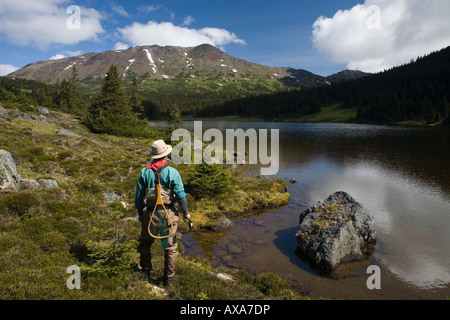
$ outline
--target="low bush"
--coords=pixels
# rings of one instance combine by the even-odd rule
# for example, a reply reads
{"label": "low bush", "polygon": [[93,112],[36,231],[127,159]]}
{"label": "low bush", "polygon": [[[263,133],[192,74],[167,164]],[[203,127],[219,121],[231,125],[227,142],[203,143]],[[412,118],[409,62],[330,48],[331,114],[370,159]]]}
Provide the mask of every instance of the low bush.
{"label": "low bush", "polygon": [[214,196],[223,192],[229,187],[231,181],[230,174],[226,169],[219,165],[215,164],[209,165],[205,163],[196,166],[194,174],[189,179],[186,184],[186,191],[190,194],[197,199]]}

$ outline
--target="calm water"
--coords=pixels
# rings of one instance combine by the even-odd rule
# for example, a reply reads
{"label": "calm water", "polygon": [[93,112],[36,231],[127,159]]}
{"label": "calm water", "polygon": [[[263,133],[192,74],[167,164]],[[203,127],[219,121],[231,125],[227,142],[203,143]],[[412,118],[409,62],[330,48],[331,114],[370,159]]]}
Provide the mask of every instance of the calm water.
{"label": "calm water", "polygon": [[[263,128],[280,130],[280,169],[277,175],[289,181],[292,177],[297,180],[297,184],[288,184],[291,201],[285,208],[261,213],[234,222],[234,228],[225,233],[214,237],[214,242],[203,240],[207,235],[198,232],[187,235],[182,239],[186,255],[208,257],[215,267],[222,266],[242,268],[254,273],[273,272],[284,278],[297,290],[312,297],[323,297],[339,299],[444,299],[450,292],[450,130],[363,125],[335,124],[305,124],[219,121],[203,121],[203,128],[234,129]],[[321,277],[304,261],[296,255],[297,242],[294,236],[298,228],[298,215],[310,205],[337,191],[346,191],[370,210],[374,217],[377,231],[377,246],[370,259],[342,271],[342,276],[334,278]],[[381,270],[381,290],[369,290],[365,284],[370,275],[365,272],[369,265],[378,265]],[[192,123],[185,123],[186,128],[192,128]]]}

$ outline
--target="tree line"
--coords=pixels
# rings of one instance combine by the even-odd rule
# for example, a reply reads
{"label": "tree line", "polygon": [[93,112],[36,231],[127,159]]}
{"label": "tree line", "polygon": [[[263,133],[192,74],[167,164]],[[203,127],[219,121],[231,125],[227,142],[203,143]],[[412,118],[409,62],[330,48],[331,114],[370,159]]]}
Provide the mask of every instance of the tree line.
{"label": "tree line", "polygon": [[238,99],[229,100],[219,103],[217,103],[196,111],[193,115],[199,117],[237,116],[246,117],[253,117],[262,118],[266,120],[280,120],[292,117],[298,117],[305,115],[314,114],[320,112],[321,106],[329,104],[328,97],[321,95],[319,88],[310,88],[308,89],[299,89],[271,94],[260,95]]}
{"label": "tree line", "polygon": [[450,122],[449,118],[450,68],[450,47],[417,59],[407,64],[359,79],[349,80],[327,85],[286,92],[282,92],[226,101],[218,104],[214,104],[195,113],[198,116],[226,116],[233,115],[245,117],[256,117],[275,120],[280,119],[294,118],[307,114],[319,113],[323,106],[339,104],[344,108],[357,108],[357,116],[355,121],[369,123],[392,123],[410,120],[426,121],[430,123],[442,121],[446,123]]}
{"label": "tree line", "polygon": [[195,99],[177,100],[171,104],[166,104],[143,97],[136,78],[124,86],[116,66],[112,65],[103,81],[101,90],[89,98],[81,93],[77,70],[73,67],[71,77],[52,85],[30,80],[0,77],[0,100],[6,105],[10,104],[25,108],[30,105],[41,105],[65,112],[81,115],[92,131],[112,133],[123,135],[137,135],[147,119],[158,120],[189,115],[195,117],[210,117],[227,116],[256,117],[268,120],[282,120],[320,112],[321,107],[338,104],[345,108],[357,108],[357,116],[355,121],[369,123],[392,123],[411,120],[449,123],[450,61],[450,47],[417,59],[407,64],[356,80],[348,80],[327,85],[252,96],[239,99],[223,98],[199,100]]}

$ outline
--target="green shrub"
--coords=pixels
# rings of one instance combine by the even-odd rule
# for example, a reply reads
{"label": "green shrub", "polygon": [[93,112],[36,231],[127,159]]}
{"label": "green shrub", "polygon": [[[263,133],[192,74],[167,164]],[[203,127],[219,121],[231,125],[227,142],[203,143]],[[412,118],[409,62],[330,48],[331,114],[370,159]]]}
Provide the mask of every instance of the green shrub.
{"label": "green shrub", "polygon": [[222,193],[229,187],[231,180],[230,174],[228,173],[226,169],[219,165],[215,164],[210,165],[203,163],[196,167],[195,171],[186,184],[186,191],[190,194],[197,199],[213,196]]}
{"label": "green shrub", "polygon": [[71,154],[73,153],[69,151],[62,151],[58,153],[57,158],[57,159],[61,161],[62,160],[67,159],[65,158],[70,158],[74,155]]}
{"label": "green shrub", "polygon": [[101,186],[97,181],[87,178],[80,178],[82,179],[77,182],[76,181],[76,186],[80,191],[96,194],[100,193],[102,191],[102,187]]}
{"label": "green shrub", "polygon": [[34,193],[30,191],[24,191],[22,192],[17,192],[5,195],[0,198],[0,207],[5,208],[11,213],[21,216],[31,213],[34,210],[39,206],[39,200],[38,196]]}
{"label": "green shrub", "polygon": [[152,131],[145,127],[145,125],[141,122],[135,123],[137,124],[118,123],[112,120],[106,119],[97,119],[88,115],[83,118],[83,120],[93,133],[104,133],[117,136],[128,137],[136,137],[147,138],[152,136]]}
{"label": "green shrub", "polygon": [[132,240],[118,244],[112,241],[88,241],[86,245],[91,262],[89,265],[81,268],[89,274],[102,274],[110,276],[115,276],[119,275],[126,270],[129,270],[137,243],[137,240]]}

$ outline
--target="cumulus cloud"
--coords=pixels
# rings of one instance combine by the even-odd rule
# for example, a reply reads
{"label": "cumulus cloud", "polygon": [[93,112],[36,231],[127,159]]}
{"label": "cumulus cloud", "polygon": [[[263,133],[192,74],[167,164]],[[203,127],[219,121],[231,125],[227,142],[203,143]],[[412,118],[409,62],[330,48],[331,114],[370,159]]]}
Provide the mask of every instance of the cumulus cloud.
{"label": "cumulus cloud", "polygon": [[66,56],[62,54],[57,54],[55,55],[51,57],[50,56],[50,60],[57,60],[61,59],[66,58]]}
{"label": "cumulus cloud", "polygon": [[446,47],[450,45],[450,18],[450,1],[444,0],[366,0],[364,4],[359,4],[348,10],[340,10],[332,18],[320,17],[314,22],[312,39],[315,47],[332,61],[336,63],[346,63],[349,69],[356,69],[368,72],[377,72],[391,67],[400,65],[418,57]]}
{"label": "cumulus cloud", "polygon": [[114,50],[125,50],[129,48],[129,45],[119,42],[117,42],[114,47]]}
{"label": "cumulus cloud", "polygon": [[8,64],[0,64],[0,76],[5,76],[19,69],[18,67]]}
{"label": "cumulus cloud", "polygon": [[2,0],[0,3],[0,35],[9,42],[18,45],[35,45],[43,49],[50,44],[75,44],[82,41],[91,40],[96,40],[99,34],[104,32],[100,22],[101,16],[99,12],[94,9],[75,6],[69,7],[72,1],[64,0],[23,0],[19,1],[15,0]]}
{"label": "cumulus cloud", "polygon": [[131,25],[118,29],[121,38],[125,41],[133,46],[148,45],[159,45],[163,46],[167,45],[187,47],[195,46],[206,43],[216,46],[222,46],[233,43],[240,44],[245,44],[244,40],[240,39],[233,33],[224,29],[214,28],[190,29],[191,28],[176,26],[169,22],[164,22],[158,23],[150,20],[147,24],[141,24],[136,22]]}

